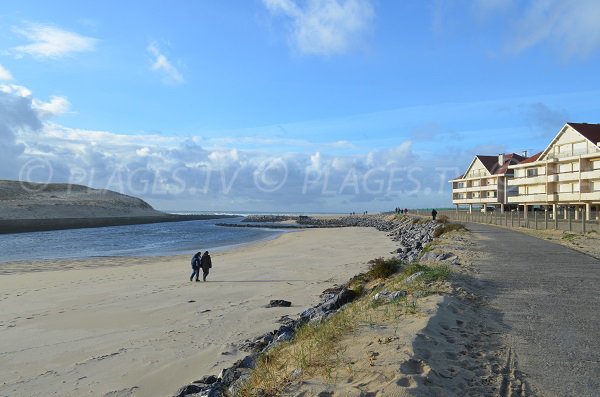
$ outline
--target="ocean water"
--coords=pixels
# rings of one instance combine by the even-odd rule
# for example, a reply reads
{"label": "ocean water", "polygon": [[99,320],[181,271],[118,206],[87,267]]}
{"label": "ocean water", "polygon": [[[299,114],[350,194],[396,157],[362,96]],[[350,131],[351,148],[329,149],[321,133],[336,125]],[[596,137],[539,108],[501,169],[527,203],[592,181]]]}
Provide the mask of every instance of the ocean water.
{"label": "ocean water", "polygon": [[194,253],[201,250],[214,251],[237,245],[273,238],[287,231],[284,230],[271,230],[255,228],[218,227],[215,223],[239,223],[242,218],[232,218],[197,221],[171,222],[152,224],[119,226],[96,228],[74,229],[0,235],[0,263],[12,261],[66,259],[117,256],[156,256]]}

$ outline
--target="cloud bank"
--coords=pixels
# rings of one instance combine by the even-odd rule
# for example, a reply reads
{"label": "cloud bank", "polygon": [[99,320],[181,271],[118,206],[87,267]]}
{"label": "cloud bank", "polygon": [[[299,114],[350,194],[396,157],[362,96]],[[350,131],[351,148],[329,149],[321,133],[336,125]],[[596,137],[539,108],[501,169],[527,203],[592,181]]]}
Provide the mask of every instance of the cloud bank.
{"label": "cloud bank", "polygon": [[[365,208],[394,208],[401,199],[407,205],[418,196],[421,203],[425,195],[435,202],[446,187],[448,178],[454,176],[458,170],[445,170],[444,164],[422,163],[419,155],[414,152],[412,141],[406,141],[395,147],[352,154],[332,154],[324,150],[280,152],[268,146],[279,145],[277,141],[261,141],[260,148],[240,150],[233,140],[226,144],[224,140],[204,141],[197,137],[164,136],[155,134],[130,135],[70,128],[52,122],[51,117],[68,109],[68,98],[54,97],[47,101],[38,100],[25,86],[0,84],[0,178],[50,182],[68,182],[109,189],[142,197],[165,208],[191,208],[207,210],[294,210],[302,211],[361,210]],[[322,149],[339,147],[339,142],[324,142]]]}

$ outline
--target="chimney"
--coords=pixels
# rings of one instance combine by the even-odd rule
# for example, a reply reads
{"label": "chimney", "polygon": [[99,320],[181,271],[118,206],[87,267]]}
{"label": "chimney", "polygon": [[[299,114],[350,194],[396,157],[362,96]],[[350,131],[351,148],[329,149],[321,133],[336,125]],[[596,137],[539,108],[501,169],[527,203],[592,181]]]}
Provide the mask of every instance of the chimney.
{"label": "chimney", "polygon": [[522,152],[523,156],[523,157],[527,158],[528,156],[528,152],[529,151],[525,150]]}
{"label": "chimney", "polygon": [[505,155],[506,154],[502,153],[498,155],[498,162],[499,166],[502,166],[504,164],[505,160]]}

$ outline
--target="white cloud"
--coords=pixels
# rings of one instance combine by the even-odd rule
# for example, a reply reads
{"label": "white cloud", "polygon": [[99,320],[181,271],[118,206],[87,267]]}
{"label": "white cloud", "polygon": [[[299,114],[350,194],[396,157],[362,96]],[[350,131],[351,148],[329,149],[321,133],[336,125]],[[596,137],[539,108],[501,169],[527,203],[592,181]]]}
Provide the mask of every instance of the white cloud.
{"label": "white cloud", "polygon": [[0,81],[9,81],[13,80],[13,77],[9,70],[4,67],[4,66],[0,64]]}
{"label": "white cloud", "polygon": [[29,55],[38,58],[59,58],[72,53],[90,51],[94,49],[98,40],[94,38],[85,36],[49,25],[37,24],[29,24],[22,27],[12,29],[17,33],[31,41],[29,44],[14,47],[13,50],[18,57],[25,55]]}
{"label": "white cloud", "polygon": [[298,2],[294,0],[263,0],[263,4],[271,13],[283,15],[289,19],[289,38],[294,48],[303,54],[322,55],[333,55],[346,53],[354,46],[364,41],[364,36],[371,29],[375,14],[373,6],[369,0],[309,0],[305,2]]}
{"label": "white cloud", "polygon": [[66,97],[62,96],[52,96],[48,102],[45,102],[37,99],[33,99],[32,105],[38,112],[42,117],[47,117],[64,114],[69,111],[71,105],[69,101]]}
{"label": "white cloud", "polygon": [[511,43],[511,50],[517,53],[524,51],[545,41],[549,41],[558,48],[566,56],[580,56],[584,57],[589,55],[600,47],[600,25],[597,20],[600,13],[600,3],[596,0],[572,0],[568,1],[548,0],[532,3],[523,16],[517,23],[516,35]]}
{"label": "white cloud", "polygon": [[153,57],[151,67],[152,70],[161,73],[163,76],[163,82],[170,84],[179,84],[185,82],[182,74],[160,50],[156,42],[152,42],[148,45],[147,50]]}

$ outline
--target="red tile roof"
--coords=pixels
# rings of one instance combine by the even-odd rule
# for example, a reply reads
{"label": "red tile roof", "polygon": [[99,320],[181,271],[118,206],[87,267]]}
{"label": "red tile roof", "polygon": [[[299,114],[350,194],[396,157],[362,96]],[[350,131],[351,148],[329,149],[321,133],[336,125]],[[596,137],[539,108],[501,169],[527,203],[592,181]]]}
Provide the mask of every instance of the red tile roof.
{"label": "red tile roof", "polygon": [[536,161],[540,157],[543,152],[540,152],[524,160],[519,163],[520,164],[530,163]]}
{"label": "red tile roof", "polygon": [[597,145],[600,141],[600,124],[576,123],[566,123],[570,126],[576,130],[582,135]]}

